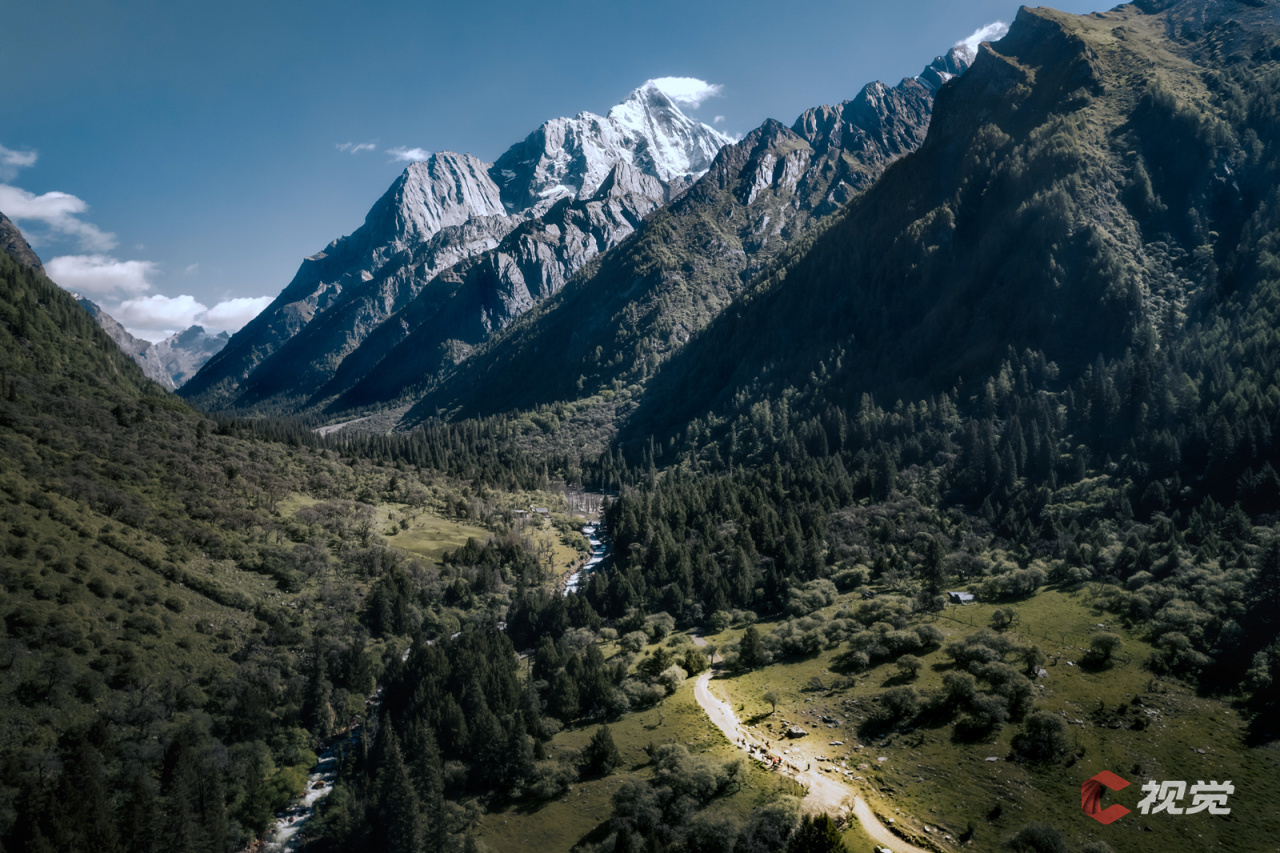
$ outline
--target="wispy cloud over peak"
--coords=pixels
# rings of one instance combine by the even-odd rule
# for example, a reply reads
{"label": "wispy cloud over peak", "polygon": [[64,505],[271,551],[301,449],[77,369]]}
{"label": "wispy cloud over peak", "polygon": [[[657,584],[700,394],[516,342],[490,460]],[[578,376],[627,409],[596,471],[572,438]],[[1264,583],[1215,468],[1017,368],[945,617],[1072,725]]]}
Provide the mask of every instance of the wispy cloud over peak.
{"label": "wispy cloud over peak", "polygon": [[353,154],[359,154],[363,152],[376,150],[377,147],[376,140],[368,142],[360,143],[348,142],[335,144],[335,147],[340,151]]}
{"label": "wispy cloud over peak", "polygon": [[404,147],[391,148],[386,150],[387,154],[391,155],[394,161],[407,162],[415,162],[428,160],[432,153],[419,147],[408,148]]}
{"label": "wispy cloud over peak", "polygon": [[977,29],[968,37],[956,43],[956,47],[965,47],[971,56],[976,55],[977,49],[982,42],[1000,40],[1008,31],[1009,27],[1007,23],[998,20]]}
{"label": "wispy cloud over peak", "polygon": [[722,84],[715,84],[691,77],[663,77],[654,79],[651,82],[672,100],[678,104],[696,109],[707,99],[720,96],[723,89]]}
{"label": "wispy cloud over peak", "polygon": [[155,294],[150,296],[127,299],[115,305],[108,304],[103,307],[136,337],[155,342],[163,340],[194,325],[200,325],[210,332],[226,331],[236,333],[273,301],[271,296],[229,298],[209,308],[190,295],[184,294],[174,297]]}
{"label": "wispy cloud over peak", "polygon": [[201,323],[213,329],[227,331],[233,333],[239,330],[271,304],[273,298],[269,296],[260,297],[242,297],[225,300],[208,309],[200,319]]}

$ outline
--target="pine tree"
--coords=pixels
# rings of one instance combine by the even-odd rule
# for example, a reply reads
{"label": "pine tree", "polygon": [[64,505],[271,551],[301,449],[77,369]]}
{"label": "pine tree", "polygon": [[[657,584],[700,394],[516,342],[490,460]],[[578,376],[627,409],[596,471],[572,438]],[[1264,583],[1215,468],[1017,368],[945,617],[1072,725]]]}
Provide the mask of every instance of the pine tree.
{"label": "pine tree", "polygon": [[595,775],[606,775],[621,763],[621,755],[613,740],[611,732],[607,725],[601,725],[593,735],[584,751],[583,755],[588,773]]}
{"label": "pine tree", "polygon": [[848,848],[845,844],[836,823],[826,814],[821,814],[816,817],[805,815],[786,847],[787,853],[848,853]]}
{"label": "pine tree", "polygon": [[384,741],[377,777],[377,795],[378,833],[381,843],[377,848],[388,853],[422,853],[425,827],[419,808],[419,799],[404,762],[398,740],[388,725],[384,730]]}
{"label": "pine tree", "polygon": [[739,645],[739,664],[746,668],[755,668],[764,664],[764,650],[763,643],[758,631],[754,625],[749,625],[744,633]]}

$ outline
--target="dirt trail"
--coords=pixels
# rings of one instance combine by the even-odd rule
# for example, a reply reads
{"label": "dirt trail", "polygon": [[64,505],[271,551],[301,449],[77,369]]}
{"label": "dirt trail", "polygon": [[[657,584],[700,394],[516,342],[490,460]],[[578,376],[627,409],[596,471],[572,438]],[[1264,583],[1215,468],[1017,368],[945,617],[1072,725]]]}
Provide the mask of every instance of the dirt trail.
{"label": "dirt trail", "polygon": [[[851,787],[813,766],[813,756],[793,757],[788,760],[796,762],[784,771],[806,787],[807,793],[801,804],[804,811],[811,814],[824,813],[839,817],[847,816],[851,811],[869,837],[879,844],[887,846],[895,853],[934,853],[908,843],[893,833],[881,823],[867,803]],[[714,672],[708,670],[696,680],[694,690],[695,698],[709,718],[733,744],[744,750],[761,747],[768,748],[769,744],[741,726],[729,703],[720,699],[710,690],[709,682]]]}

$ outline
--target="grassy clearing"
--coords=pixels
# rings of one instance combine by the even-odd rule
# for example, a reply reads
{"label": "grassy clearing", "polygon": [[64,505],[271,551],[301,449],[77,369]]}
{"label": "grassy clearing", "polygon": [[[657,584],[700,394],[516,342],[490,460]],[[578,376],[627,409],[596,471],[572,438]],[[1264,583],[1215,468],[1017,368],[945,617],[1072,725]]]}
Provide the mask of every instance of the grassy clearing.
{"label": "grassy clearing", "polygon": [[[718,691],[733,702],[741,720],[754,723],[763,734],[780,733],[783,719],[803,725],[811,734],[802,740],[809,750],[846,760],[863,779],[859,786],[873,808],[924,838],[926,825],[957,837],[971,829],[974,846],[990,850],[1030,821],[1047,821],[1062,830],[1073,847],[1093,838],[1104,840],[1117,850],[1273,850],[1280,823],[1268,789],[1280,773],[1280,749],[1245,747],[1243,719],[1227,703],[1199,696],[1180,683],[1154,677],[1140,666],[1151,648],[1091,607],[1089,591],[1047,591],[1014,606],[1021,621],[1009,632],[1021,642],[1037,644],[1046,653],[1048,677],[1036,679],[1037,709],[1063,716],[1078,757],[1069,763],[1038,770],[1010,760],[1012,738],[1022,726],[1006,723],[992,739],[979,743],[958,742],[951,724],[894,733],[864,741],[857,730],[873,709],[873,697],[888,687],[908,682],[921,692],[938,688],[952,664],[940,650],[921,656],[925,665],[915,680],[904,682],[891,661],[850,677],[832,671],[833,649],[804,660],[790,660],[715,683]],[[1146,780],[1233,781],[1232,815],[1140,815],[1135,810]],[[1079,810],[1080,783],[1102,770],[1111,770],[1135,783],[1107,797],[1135,811],[1116,823],[1102,827]],[[1101,623],[1124,638],[1124,650],[1113,667],[1095,672],[1080,665],[1085,643]],[[951,609],[934,623],[952,640],[986,627],[996,606],[978,604]],[[773,716],[762,694],[771,689],[782,697]],[[818,719],[826,714],[842,721],[829,728]],[[723,644],[731,639],[728,633],[709,638]],[[845,740],[844,748],[827,747],[831,740]]]}
{"label": "grassy clearing", "polygon": [[[679,741],[693,751],[723,762],[741,755],[708,720],[694,699],[692,678],[658,706],[624,716],[607,724],[623,759],[619,768],[608,777],[575,783],[563,798],[531,808],[515,807],[492,812],[483,818],[479,828],[481,839],[494,850],[566,851],[593,834],[606,835],[604,825],[612,814],[612,796],[627,779],[649,777],[647,746]],[[786,780],[749,763],[741,789],[712,803],[710,809],[745,813],[775,798],[780,793],[797,793]],[[598,727],[594,725],[566,728],[548,744],[548,757],[583,748]]]}
{"label": "grassy clearing", "polygon": [[375,507],[375,530],[380,531],[383,544],[421,558],[430,563],[438,563],[444,553],[464,545],[470,537],[484,542],[492,533],[482,526],[445,518],[428,510],[413,508],[403,504],[381,504]]}

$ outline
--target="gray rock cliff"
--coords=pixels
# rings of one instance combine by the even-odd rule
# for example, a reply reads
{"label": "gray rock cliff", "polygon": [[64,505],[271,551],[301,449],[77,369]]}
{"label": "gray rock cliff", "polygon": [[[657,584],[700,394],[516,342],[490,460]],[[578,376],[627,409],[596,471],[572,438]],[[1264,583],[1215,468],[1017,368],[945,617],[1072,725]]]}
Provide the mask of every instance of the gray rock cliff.
{"label": "gray rock cliff", "polygon": [[274,410],[296,410],[328,384],[340,367],[385,323],[391,323],[378,350],[436,316],[431,346],[448,339],[454,352],[464,351],[556,291],[588,259],[626,237],[646,215],[680,191],[709,166],[715,153],[729,138],[687,117],[652,83],[645,84],[603,118],[589,113],[548,121],[490,166],[471,156],[444,152],[409,166],[370,211],[363,226],[307,260],[277,299],[228,343],[184,389],[184,395],[213,408],[269,407]]}

